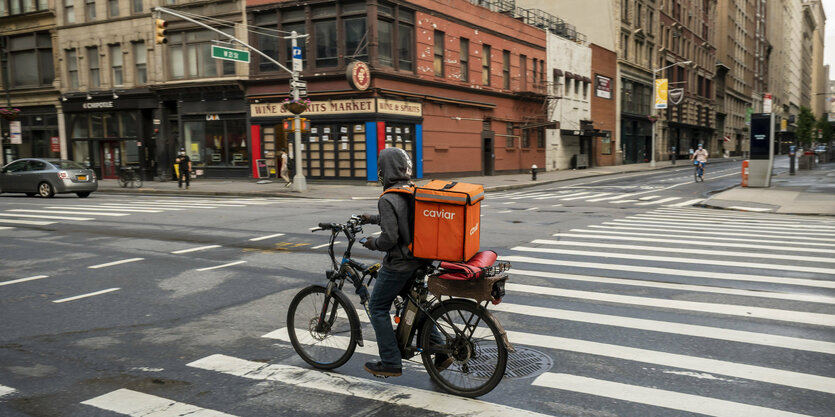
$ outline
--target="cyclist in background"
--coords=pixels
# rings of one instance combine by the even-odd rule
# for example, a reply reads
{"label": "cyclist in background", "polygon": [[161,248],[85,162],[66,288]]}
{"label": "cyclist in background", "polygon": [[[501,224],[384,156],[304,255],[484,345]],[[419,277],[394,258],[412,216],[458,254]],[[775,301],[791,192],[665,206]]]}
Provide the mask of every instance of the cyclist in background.
{"label": "cyclist in background", "polygon": [[691,156],[690,160],[692,161],[695,159],[696,163],[700,164],[701,168],[702,175],[699,177],[703,177],[705,171],[705,167],[709,153],[704,149],[702,144],[699,144],[697,149]]}

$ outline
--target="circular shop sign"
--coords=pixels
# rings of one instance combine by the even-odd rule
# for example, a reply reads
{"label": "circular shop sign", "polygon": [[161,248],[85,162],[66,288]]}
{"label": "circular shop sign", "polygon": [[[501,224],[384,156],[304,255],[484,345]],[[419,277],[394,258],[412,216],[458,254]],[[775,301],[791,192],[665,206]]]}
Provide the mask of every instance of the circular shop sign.
{"label": "circular shop sign", "polygon": [[370,69],[366,63],[358,61],[353,61],[347,67],[346,75],[349,83],[354,89],[361,90],[366,90],[370,86],[371,78]]}

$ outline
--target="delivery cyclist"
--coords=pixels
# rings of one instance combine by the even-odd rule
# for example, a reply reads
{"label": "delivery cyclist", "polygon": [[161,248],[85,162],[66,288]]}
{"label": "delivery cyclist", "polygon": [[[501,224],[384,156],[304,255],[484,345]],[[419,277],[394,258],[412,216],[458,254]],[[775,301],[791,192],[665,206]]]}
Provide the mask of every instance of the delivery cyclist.
{"label": "delivery cyclist", "polygon": [[[364,369],[377,377],[400,376],[402,372],[402,358],[391,322],[389,312],[395,298],[412,280],[416,270],[423,266],[425,261],[413,257],[409,247],[411,240],[410,223],[410,211],[414,209],[409,194],[397,192],[385,192],[393,188],[402,188],[410,190],[414,187],[410,180],[412,172],[412,161],[408,154],[401,148],[386,148],[380,152],[378,160],[378,177],[384,188],[384,194],[378,200],[378,215],[366,214],[361,215],[365,223],[379,224],[382,233],[377,237],[369,237],[362,243],[367,249],[386,252],[381,268],[378,273],[368,305],[379,348],[380,362],[366,362]],[[439,370],[446,369],[454,360],[446,355],[436,355],[435,361]]]}

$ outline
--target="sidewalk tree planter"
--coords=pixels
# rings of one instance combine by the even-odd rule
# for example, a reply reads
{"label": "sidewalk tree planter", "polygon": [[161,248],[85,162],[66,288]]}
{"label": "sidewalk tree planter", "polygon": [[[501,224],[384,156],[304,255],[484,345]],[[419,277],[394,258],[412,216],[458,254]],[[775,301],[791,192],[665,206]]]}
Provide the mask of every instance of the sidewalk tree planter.
{"label": "sidewalk tree planter", "polygon": [[307,110],[311,103],[310,99],[301,99],[297,100],[285,99],[282,103],[282,107],[287,111],[291,113],[296,115],[301,114]]}
{"label": "sidewalk tree planter", "polygon": [[9,121],[11,121],[16,120],[21,112],[21,110],[17,108],[0,108],[0,117]]}

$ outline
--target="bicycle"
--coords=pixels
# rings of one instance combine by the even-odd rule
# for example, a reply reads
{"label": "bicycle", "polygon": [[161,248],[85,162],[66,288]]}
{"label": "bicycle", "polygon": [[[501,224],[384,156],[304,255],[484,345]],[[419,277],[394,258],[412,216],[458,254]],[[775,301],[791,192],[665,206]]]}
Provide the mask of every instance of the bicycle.
{"label": "bicycle", "polygon": [[129,184],[131,188],[141,188],[143,185],[143,181],[140,174],[135,171],[135,168],[129,166],[125,166],[120,168],[118,175],[118,180],[119,184],[122,188],[126,188]]}
{"label": "bicycle", "polygon": [[704,182],[703,176],[705,163],[703,162],[699,162],[698,160],[694,160],[694,164],[695,168],[694,173],[694,181],[696,182],[700,182],[698,181]]}
{"label": "bicycle", "polygon": [[[514,351],[502,326],[486,308],[490,302],[498,304],[503,296],[509,262],[500,262],[494,265],[495,252],[489,266],[443,263],[430,265],[416,273],[414,278],[395,300],[396,337],[403,359],[407,360],[419,354],[430,377],[445,390],[453,394],[468,397],[477,397],[490,392],[504,377],[508,352]],[[377,275],[381,264],[366,265],[351,258],[351,250],[358,233],[362,233],[362,222],[358,216],[353,216],[346,224],[322,223],[314,231],[331,230],[328,250],[334,269],[326,271],[327,285],[310,285],[295,295],[288,308],[287,317],[288,334],[293,348],[304,361],[317,369],[330,370],[343,365],[349,360],[358,345],[364,346],[359,314],[343,290],[346,280],[353,285],[366,314],[370,317],[367,305],[369,297],[368,286]],[[335,239],[343,233],[349,241],[340,263],[334,255]],[[481,277],[470,281],[454,281],[441,278],[444,274],[468,275],[468,271]],[[443,370],[434,363],[438,354],[451,356],[454,362]],[[469,299],[453,297],[450,293],[463,292]],[[433,342],[433,329],[438,329]]]}

